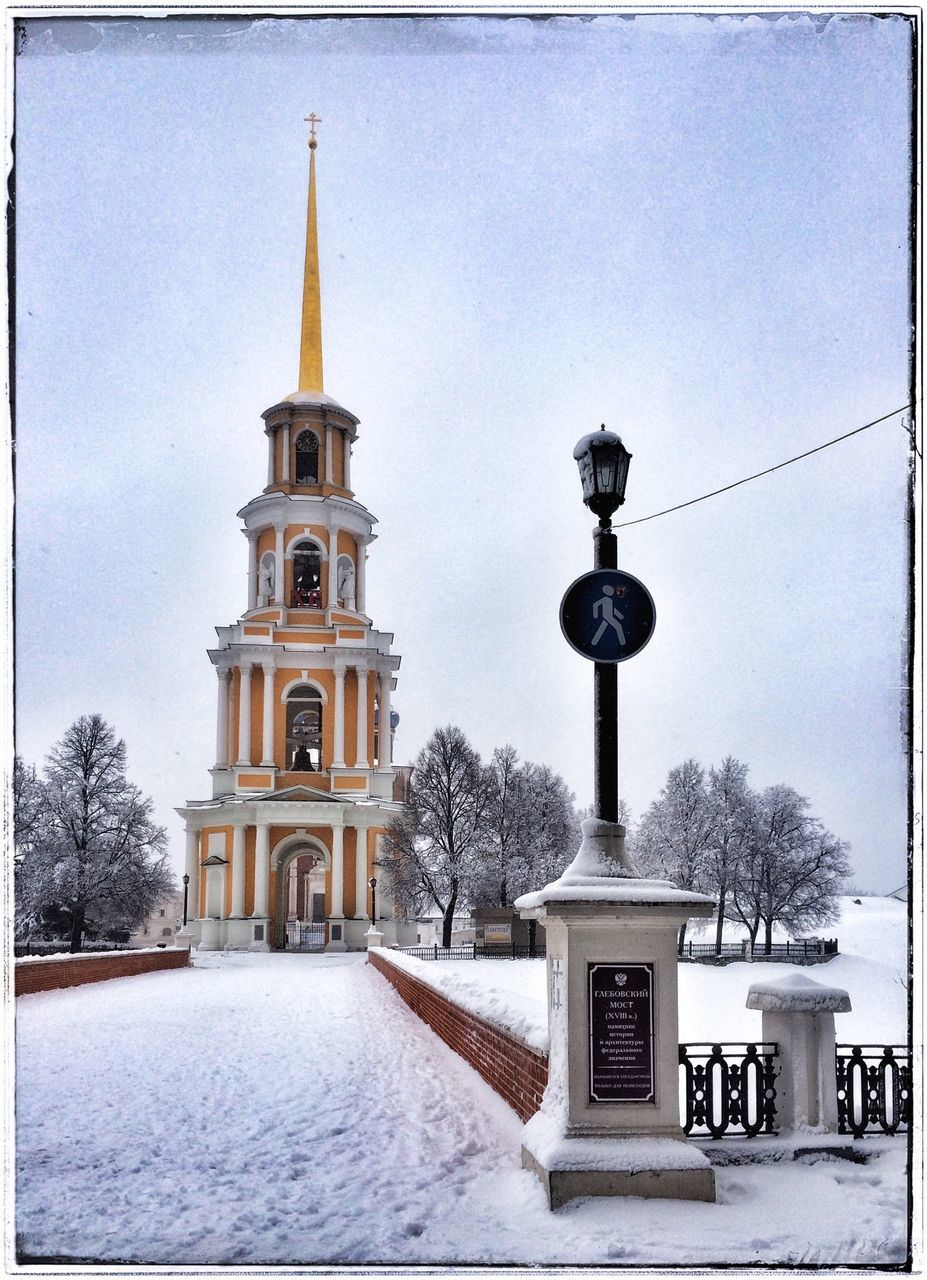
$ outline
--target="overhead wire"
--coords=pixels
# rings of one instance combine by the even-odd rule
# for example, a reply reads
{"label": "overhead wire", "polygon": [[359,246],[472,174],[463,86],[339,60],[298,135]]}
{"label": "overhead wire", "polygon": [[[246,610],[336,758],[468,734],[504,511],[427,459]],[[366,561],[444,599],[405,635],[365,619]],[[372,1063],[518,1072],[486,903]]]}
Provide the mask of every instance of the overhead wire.
{"label": "overhead wire", "polygon": [[621,529],[649,521],[693,505],[772,473],[854,436],[914,407],[909,403],[855,429],[775,465],[687,501],[644,517],[616,524],[615,529]]}

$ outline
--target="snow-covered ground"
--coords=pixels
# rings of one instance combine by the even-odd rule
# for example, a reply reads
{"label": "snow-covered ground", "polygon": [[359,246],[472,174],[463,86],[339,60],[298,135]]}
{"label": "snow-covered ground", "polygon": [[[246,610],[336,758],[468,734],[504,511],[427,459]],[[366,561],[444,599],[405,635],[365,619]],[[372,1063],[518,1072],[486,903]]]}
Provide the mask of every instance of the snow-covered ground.
{"label": "snow-covered ground", "polygon": [[[862,1145],[872,1158],[860,1165],[830,1159],[774,1160],[786,1151],[773,1140],[752,1145],[776,1162],[717,1167],[718,1204],[625,1200],[580,1200],[551,1215],[539,1184],[520,1167],[520,1123],[509,1107],[417,1018],[361,956],[210,955],[196,957],[195,967],[17,999],[17,1231],[22,1257],[164,1264],[460,1264],[660,1265],[814,1263],[870,1265],[902,1260],[906,1249],[905,1141],[873,1138]],[[469,962],[472,970],[518,971],[519,963]],[[711,1022],[730,1038],[726,1009],[714,1009]],[[832,963],[819,971],[829,982],[850,986]],[[692,981],[718,972],[692,966]],[[712,1154],[734,1151],[722,1141]]]}
{"label": "snow-covered ground", "polygon": [[[679,1037],[681,1041],[758,1041],[761,1037],[761,1013],[745,1008],[750,984],[800,972],[821,984],[849,991],[853,1010],[836,1016],[837,1039],[841,1043],[898,1044],[907,1043],[907,917],[905,904],[888,898],[841,899],[841,920],[824,935],[838,937],[841,954],[824,964],[800,969],[787,963],[734,963],[719,967],[685,962],[679,966]],[[402,956],[395,960],[466,1008],[503,1026],[539,1049],[547,1049],[546,970],[544,960],[422,961]],[[739,941],[743,931],[728,927],[726,937]],[[707,941],[707,930],[699,938]]]}

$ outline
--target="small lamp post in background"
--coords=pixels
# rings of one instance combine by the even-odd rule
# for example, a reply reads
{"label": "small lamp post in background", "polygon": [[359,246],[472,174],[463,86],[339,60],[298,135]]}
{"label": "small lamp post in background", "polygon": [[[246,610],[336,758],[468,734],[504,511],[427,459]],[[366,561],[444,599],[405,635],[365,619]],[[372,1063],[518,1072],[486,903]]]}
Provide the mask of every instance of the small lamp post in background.
{"label": "small lamp post in background", "polygon": [[[606,430],[603,424],[599,430],[583,437],[576,445],[573,456],[577,460],[583,487],[583,501],[600,519],[594,533],[594,569],[617,569],[617,538],[612,529],[611,516],[624,501],[631,455],[616,434]],[[618,823],[618,742],[617,727],[618,705],[617,667],[614,662],[595,662],[594,679],[595,793],[595,816],[611,823]]]}
{"label": "small lamp post in background", "polygon": [[376,925],[376,889],[377,881],[376,877],[372,877],[367,881],[371,891],[371,921],[375,928]]}
{"label": "small lamp post in background", "polygon": [[186,928],[187,923],[188,901],[188,890],[190,878],[189,874],[184,874],[182,878],[183,882],[183,927]]}

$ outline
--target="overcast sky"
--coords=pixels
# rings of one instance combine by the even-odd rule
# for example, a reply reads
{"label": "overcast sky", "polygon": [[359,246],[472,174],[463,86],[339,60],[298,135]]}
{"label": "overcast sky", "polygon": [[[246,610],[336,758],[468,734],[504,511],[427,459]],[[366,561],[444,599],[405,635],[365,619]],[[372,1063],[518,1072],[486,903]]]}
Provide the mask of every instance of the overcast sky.
{"label": "overcast sky", "polygon": [[[18,751],[37,764],[78,714],[99,710],[127,741],[131,776],[154,800],[180,866],[183,834],[172,806],[209,795],[217,683],[205,650],[246,605],[246,545],[235,513],[267,479],[262,411],[296,388],[307,166],[305,115],[321,115],[318,175],[326,389],[362,419],[352,472],[358,497],[381,521],[368,564],[369,612],[400,654],[398,760],[412,760],[435,725],[458,723],[484,755],[503,742],[564,774],[581,805],[592,801],[591,665],[566,646],[557,623],[562,591],[592,564],[591,527],[571,450],[603,420],[633,452],[624,520],[632,521],[763,469],[907,404],[910,27],[901,17],[621,16],[497,19],[28,20],[16,68],[16,698]],[[793,784],[829,828],[849,842],[859,886],[890,891],[905,880],[907,763],[904,755],[908,438],[898,416],[784,471],[620,533],[620,565],[647,583],[658,609],[654,639],[621,669],[621,790],[638,818],[682,759],[747,761],[753,785]]]}

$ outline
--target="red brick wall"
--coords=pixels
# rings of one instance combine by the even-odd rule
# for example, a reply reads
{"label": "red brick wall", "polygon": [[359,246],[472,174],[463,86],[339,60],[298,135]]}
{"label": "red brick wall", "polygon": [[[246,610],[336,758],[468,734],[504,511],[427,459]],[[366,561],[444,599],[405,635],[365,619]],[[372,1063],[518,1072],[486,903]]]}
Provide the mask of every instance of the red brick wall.
{"label": "red brick wall", "polygon": [[503,1029],[461,1008],[442,994],[393,964],[376,951],[370,951],[367,959],[394,987],[410,1008],[437,1033],[445,1043],[467,1061],[516,1112],[526,1122],[539,1108],[549,1072],[547,1055],[532,1048]]}
{"label": "red brick wall", "polygon": [[21,995],[74,986],[115,978],[189,966],[191,953],[185,949],[165,950],[133,952],[86,953],[68,957],[31,960],[27,963],[17,962],[15,966],[15,995]]}

